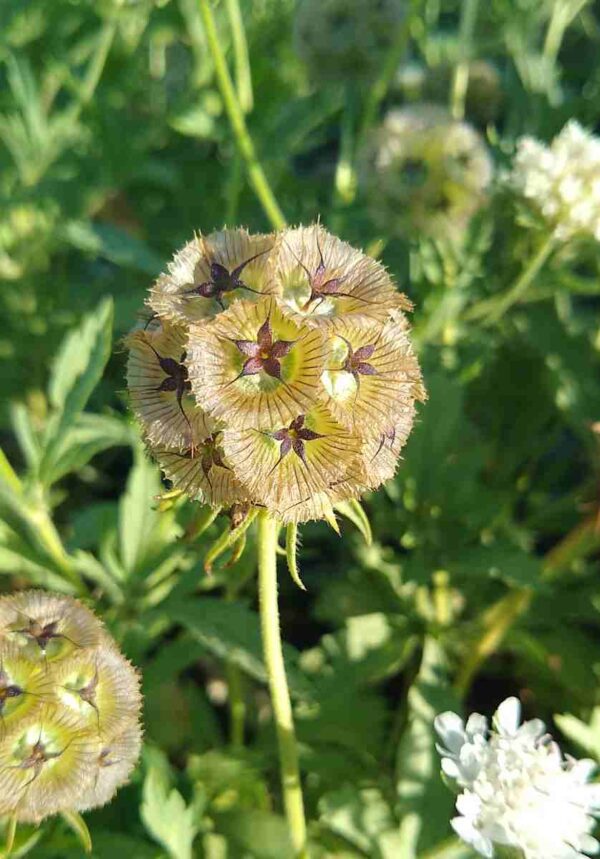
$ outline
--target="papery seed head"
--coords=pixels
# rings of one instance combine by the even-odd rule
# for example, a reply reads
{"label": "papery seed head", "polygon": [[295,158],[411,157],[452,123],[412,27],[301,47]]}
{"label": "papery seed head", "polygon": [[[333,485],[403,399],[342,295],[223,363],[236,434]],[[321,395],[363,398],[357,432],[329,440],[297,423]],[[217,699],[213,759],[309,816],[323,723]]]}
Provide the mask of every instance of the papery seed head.
{"label": "papery seed head", "polygon": [[115,647],[103,642],[98,648],[75,655],[67,661],[59,664],[53,672],[58,705],[61,710],[73,713],[89,730],[96,730],[102,736],[112,736],[132,721],[137,720],[141,705],[138,673]]}
{"label": "papery seed head", "polygon": [[95,615],[79,602],[71,597],[39,591],[26,591],[0,599],[0,641],[15,645],[26,658],[35,661],[58,661],[82,649],[95,646],[104,634],[102,625]]}
{"label": "papery seed head", "polygon": [[361,181],[375,220],[399,235],[410,235],[415,231],[438,238],[460,238],[471,217],[485,202],[487,188],[492,180],[492,161],[478,132],[466,123],[453,120],[442,107],[422,104],[389,111],[361,155]]}
{"label": "papery seed head", "polygon": [[269,253],[274,243],[273,235],[252,235],[243,229],[225,229],[206,236],[198,236],[180,250],[169,265],[167,273],[161,275],[151,290],[148,303],[152,311],[163,319],[185,325],[214,317],[232,302],[242,297],[246,299],[269,292],[266,275]]}
{"label": "papery seed head", "polygon": [[133,721],[114,734],[104,738],[95,761],[93,782],[89,788],[80,795],[74,807],[79,811],[86,811],[106,805],[113,797],[118,789],[127,783],[140,755],[142,740],[142,729],[138,722]]}
{"label": "papery seed head", "polygon": [[52,706],[46,706],[39,712],[18,722],[0,744],[0,814],[14,814],[19,821],[37,823],[47,816],[75,806],[78,797],[91,786],[94,775],[94,768],[100,746],[99,735],[86,731],[79,719]]}
{"label": "papery seed head", "polygon": [[300,412],[309,410],[319,399],[319,380],[325,364],[326,346],[324,338],[319,331],[303,328],[273,297],[257,302],[239,301],[208,325],[191,328],[188,344],[190,377],[196,400],[208,413],[232,427],[272,427],[274,423],[290,420]]}
{"label": "papery seed head", "polygon": [[208,434],[208,425],[205,414],[196,404],[192,396],[187,364],[187,330],[181,326],[164,323],[147,330],[137,329],[125,339],[129,350],[127,377],[132,407],[144,430],[145,435],[151,444],[180,448],[192,447]]}

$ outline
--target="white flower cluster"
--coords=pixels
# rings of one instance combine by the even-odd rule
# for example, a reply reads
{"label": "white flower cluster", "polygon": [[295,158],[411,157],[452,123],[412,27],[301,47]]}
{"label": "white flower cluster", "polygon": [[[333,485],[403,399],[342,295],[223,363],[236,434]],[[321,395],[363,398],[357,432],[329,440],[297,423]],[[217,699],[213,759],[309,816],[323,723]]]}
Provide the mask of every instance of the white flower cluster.
{"label": "white flower cluster", "polygon": [[510,178],[511,185],[536,207],[552,227],[555,237],[562,242],[580,234],[590,234],[600,242],[600,139],[589,133],[577,121],[570,121],[548,146],[530,137],[524,137],[519,141]]}
{"label": "white flower cluster", "polygon": [[564,758],[558,746],[545,732],[545,724],[537,719],[521,723],[520,702],[515,698],[508,698],[497,708],[490,731],[486,718],[478,714],[471,715],[465,725],[458,715],[449,711],[435,718],[435,728],[442,741],[438,749],[442,757],[442,772],[460,791],[455,805],[459,815],[452,820],[452,826],[458,835],[484,857],[494,857],[494,845],[517,849],[525,859],[582,859],[585,855],[599,853],[600,843],[590,834],[595,826],[594,816],[600,815],[600,784],[587,783],[595,767],[593,761]]}

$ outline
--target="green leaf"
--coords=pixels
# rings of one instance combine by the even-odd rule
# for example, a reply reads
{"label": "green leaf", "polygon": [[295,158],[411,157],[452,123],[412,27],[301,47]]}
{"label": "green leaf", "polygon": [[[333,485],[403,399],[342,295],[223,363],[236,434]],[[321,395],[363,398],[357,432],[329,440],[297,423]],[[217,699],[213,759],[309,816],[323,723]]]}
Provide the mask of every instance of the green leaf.
{"label": "green leaf", "polygon": [[46,479],[49,484],[56,482],[67,474],[80,470],[97,454],[112,447],[132,445],[136,439],[131,427],[124,419],[111,416],[82,413],[76,419],[73,426],[66,431],[55,453],[55,462]]}
{"label": "green leaf", "polygon": [[431,848],[450,834],[450,821],[454,799],[450,791],[445,787],[440,776],[440,764],[433,724],[435,716],[447,710],[458,710],[457,701],[449,686],[444,655],[438,642],[432,638],[426,638],[419,673],[408,694],[408,721],[398,749],[396,761],[397,791],[400,803],[402,847],[396,859],[415,859],[422,852]]}
{"label": "green leaf", "polygon": [[64,237],[71,245],[93,256],[103,257],[119,266],[137,270],[152,277],[156,276],[162,269],[162,260],[146,243],[114,225],[103,223],[93,223],[85,221],[71,221],[64,227]]}
{"label": "green leaf", "polygon": [[41,452],[41,448],[32,425],[30,415],[26,407],[23,403],[14,403],[11,408],[11,422],[20,448],[24,458],[29,468],[35,469],[39,463]]}
{"label": "green leaf", "polygon": [[295,854],[289,838],[287,823],[283,817],[264,811],[255,810],[249,811],[236,811],[215,815],[215,824],[218,832],[226,836],[228,843],[258,859],[294,859]]}
{"label": "green leaf", "polygon": [[120,557],[125,572],[130,575],[140,572],[146,563],[153,559],[166,547],[170,546],[179,532],[174,519],[172,511],[159,512],[153,508],[154,500],[161,490],[162,486],[158,470],[146,457],[141,446],[136,449],[134,465],[129,474],[125,492],[119,501],[119,537]]}
{"label": "green leaf", "polygon": [[111,299],[104,299],[94,312],[86,316],[79,327],[67,335],[54,363],[48,389],[48,394],[53,413],[47,424],[43,439],[44,451],[39,471],[42,481],[51,474],[64,441],[65,433],[72,428],[75,420],[85,407],[92,392],[101,378],[111,350],[113,307]]}
{"label": "green leaf", "polygon": [[172,859],[193,859],[192,845],[198,830],[195,820],[196,814],[194,808],[188,808],[181,794],[175,789],[170,790],[163,773],[157,768],[151,767],[144,781],[142,805],[140,811],[142,820],[149,834],[166,849]]}
{"label": "green leaf", "polygon": [[369,856],[380,857],[381,853],[378,846],[379,840],[384,833],[396,830],[398,825],[388,804],[379,790],[372,788],[360,790],[354,787],[348,786],[325,795],[321,799],[319,805],[320,819],[324,825]]}
{"label": "green leaf", "polygon": [[571,714],[555,715],[554,720],[559,729],[570,741],[576,745],[586,754],[597,760],[600,760],[600,707],[595,707],[592,712],[589,724],[587,724]]}
{"label": "green leaf", "polygon": [[[239,602],[223,602],[217,599],[205,598],[199,598],[186,602],[165,604],[164,610],[169,618],[187,628],[193,636],[198,641],[210,652],[221,659],[230,661],[238,666],[244,671],[262,682],[266,682],[267,678],[262,656],[262,645],[258,615]],[[310,695],[310,683],[297,667],[298,653],[291,645],[284,645],[284,650],[291,693],[303,697]]]}

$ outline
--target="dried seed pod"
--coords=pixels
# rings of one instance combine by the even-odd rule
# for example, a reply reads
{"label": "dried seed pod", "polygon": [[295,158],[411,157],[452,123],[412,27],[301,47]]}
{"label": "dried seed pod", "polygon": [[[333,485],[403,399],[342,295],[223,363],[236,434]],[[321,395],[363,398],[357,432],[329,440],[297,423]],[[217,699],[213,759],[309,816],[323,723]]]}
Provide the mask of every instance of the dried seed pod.
{"label": "dried seed pod", "polygon": [[319,399],[319,380],[325,364],[326,344],[321,333],[316,330],[304,329],[271,297],[256,303],[239,301],[209,324],[192,328],[188,342],[190,379],[197,402],[215,418],[221,419],[229,427],[271,428],[274,423],[290,421],[300,412],[309,410]]}
{"label": "dried seed pod", "polygon": [[187,332],[185,328],[164,323],[147,330],[137,329],[125,339],[129,350],[127,377],[132,407],[150,443],[185,449],[193,446],[208,434],[208,426],[204,412],[198,408],[192,396],[186,360]]}
{"label": "dried seed pod", "polygon": [[[298,415],[289,422],[276,423],[271,430],[246,429],[242,430],[226,430],[223,434],[223,446],[228,459],[235,463],[236,472],[258,502],[274,512],[283,521],[296,521],[299,505],[310,505],[311,499],[328,490],[335,482],[344,480],[349,473],[360,451],[360,440],[336,422],[325,408],[319,406],[304,414]],[[309,515],[305,518],[320,518]]]}
{"label": "dried seed pod", "polygon": [[0,599],[0,642],[14,643],[27,658],[33,660],[57,661],[85,648],[93,647],[99,643],[104,633],[102,624],[91,611],[71,597],[39,591],[26,591]]}
{"label": "dried seed pod", "polygon": [[[101,805],[107,801],[131,771],[139,753],[141,695],[137,673],[121,654],[99,620],[86,608],[71,597],[39,591],[28,591],[0,598],[0,815],[11,815],[16,821],[36,823],[53,814],[79,809],[83,797],[87,797],[87,807],[92,807],[96,784],[103,782]],[[127,765],[116,769],[115,776],[101,778],[108,763],[101,755],[107,745],[120,743],[122,738],[130,737]]]}
{"label": "dried seed pod", "polygon": [[380,436],[394,420],[402,415],[414,400],[422,398],[421,374],[417,360],[413,353],[406,326],[392,319],[383,325],[362,317],[336,320],[331,339],[328,366],[321,379],[327,395],[326,403],[332,414],[341,425],[367,439]]}
{"label": "dried seed pod", "polygon": [[142,729],[138,722],[128,724],[118,732],[103,738],[95,763],[95,775],[92,785],[79,796],[74,807],[76,811],[86,811],[106,805],[113,797],[118,789],[127,783],[140,755],[142,740]]}
{"label": "dried seed pod", "polygon": [[138,674],[128,661],[113,646],[103,646],[91,651],[84,651],[59,664],[53,672],[58,706],[66,712],[70,711],[89,729],[99,731],[102,736],[112,735],[137,719],[141,705]]}
{"label": "dried seed pod", "polygon": [[174,488],[182,490],[189,498],[217,507],[227,508],[236,504],[247,504],[251,500],[248,491],[238,480],[231,465],[227,461],[222,448],[222,430],[214,428],[210,435],[198,443],[194,449],[180,450],[171,448],[157,447],[151,449],[165,475],[172,483]]}
{"label": "dried seed pod", "polygon": [[453,120],[443,108],[433,105],[421,104],[401,109],[390,110],[362,154],[361,181],[375,220],[386,228],[400,235],[411,235],[414,231],[437,238],[460,238],[472,216],[485,202],[487,188],[492,178],[492,162],[481,136],[467,123]]}
{"label": "dried seed pod", "polygon": [[304,324],[313,327],[332,319],[358,315],[365,316],[384,322],[392,309],[409,310],[411,305],[407,298],[397,290],[384,267],[377,261],[329,233],[319,223],[312,226],[286,230],[279,237],[271,258],[271,272],[273,288],[280,291],[282,301],[303,318]]}
{"label": "dried seed pod", "polygon": [[274,243],[273,235],[250,235],[245,229],[225,229],[206,236],[199,235],[181,249],[169,265],[167,273],[161,275],[151,289],[148,304],[154,314],[160,318],[184,325],[214,317],[233,301],[241,297],[247,298],[268,292],[267,264],[270,251]]}
{"label": "dried seed pod", "polygon": [[78,718],[55,707],[47,706],[42,711],[20,721],[0,743],[0,814],[14,814],[20,822],[38,823],[46,817],[62,810],[74,808],[79,796],[91,785],[94,775],[94,766],[100,747],[99,734],[85,730]]}

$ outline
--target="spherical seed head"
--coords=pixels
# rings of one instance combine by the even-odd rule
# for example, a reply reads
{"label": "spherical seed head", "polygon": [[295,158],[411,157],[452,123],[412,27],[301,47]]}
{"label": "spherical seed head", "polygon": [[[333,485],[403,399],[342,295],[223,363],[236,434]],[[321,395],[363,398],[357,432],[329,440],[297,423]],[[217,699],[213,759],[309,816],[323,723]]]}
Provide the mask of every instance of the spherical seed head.
{"label": "spherical seed head", "polygon": [[[218,507],[263,506],[285,523],[333,517],[332,503],[354,497],[393,474],[398,454],[414,419],[416,399],[425,399],[419,367],[411,348],[405,311],[411,308],[382,265],[316,225],[283,230],[275,237],[253,237],[242,231],[223,231],[210,253],[216,258],[219,247],[221,272],[211,267],[210,280],[191,288],[192,299],[211,309],[194,320],[174,308],[175,269],[170,272],[169,304],[156,305],[160,282],[153,290],[151,301],[154,311],[164,313],[129,337],[130,355],[129,382],[134,406],[144,427],[149,448],[174,486],[193,498]],[[223,263],[244,256],[234,277]],[[257,281],[245,276],[256,267]]]}
{"label": "spherical seed head", "polygon": [[71,597],[39,591],[27,591],[0,598],[0,642],[15,645],[26,658],[36,662],[45,661],[54,662],[64,659],[79,650],[95,646],[104,634],[103,627],[95,615],[79,602]]}
{"label": "spherical seed head", "polygon": [[459,238],[473,215],[486,200],[486,190],[492,178],[492,162],[481,136],[467,123],[455,121],[442,108],[424,104],[389,112],[362,154],[361,180],[375,220],[401,235],[409,235],[414,230],[438,238]]}
{"label": "spherical seed head", "polygon": [[106,805],[113,797],[119,788],[128,782],[140,754],[142,742],[142,730],[138,722],[132,722],[113,735],[104,737],[95,764],[95,774],[93,782],[79,797],[74,807],[78,811],[86,811]]}
{"label": "spherical seed head", "polygon": [[257,302],[239,301],[208,325],[192,327],[188,343],[190,379],[197,402],[214,418],[222,420],[227,427],[269,427],[278,422],[289,422],[298,414],[309,410],[319,400],[319,380],[325,365],[326,343],[321,331],[304,328],[272,297]]}
{"label": "spherical seed head", "polygon": [[210,434],[205,413],[199,408],[191,395],[191,386],[188,375],[187,356],[187,330],[183,326],[155,322],[151,328],[134,330],[125,340],[129,352],[127,378],[132,407],[150,444],[185,449],[192,447],[200,440]]}
{"label": "spherical seed head", "polygon": [[297,9],[295,24],[295,40],[298,52],[308,66],[313,77],[318,80],[344,81],[370,77],[381,67],[382,56],[393,42],[404,19],[406,3],[402,0],[302,0]]}
{"label": "spherical seed head", "polygon": [[0,815],[14,814],[18,821],[36,823],[48,816],[63,810],[74,808],[78,799],[91,786],[94,776],[94,770],[100,747],[99,735],[86,731],[78,719],[54,706],[46,706],[39,712],[19,721],[0,743]]}
{"label": "spherical seed head", "polygon": [[576,236],[589,236],[600,242],[600,138],[591,134],[575,121],[570,121],[548,146],[530,137],[524,137],[519,141],[509,182],[517,193],[522,195],[531,206],[538,211],[548,224],[557,240],[566,241]]}
{"label": "spherical seed head", "polygon": [[279,292],[281,301],[302,318],[302,324],[312,327],[320,327],[335,319],[358,315],[384,322],[392,310],[410,310],[411,302],[397,290],[386,270],[380,263],[328,232],[317,223],[308,227],[300,227],[283,231],[279,236],[271,258],[272,289]]}
{"label": "spherical seed head", "polygon": [[98,647],[75,655],[70,659],[59,664],[54,671],[54,678],[58,705],[61,710],[72,713],[86,728],[103,736],[113,736],[133,722],[137,722],[141,706],[141,698],[138,673],[111,643],[103,643]]}
{"label": "spherical seed head", "polygon": [[148,302],[151,311],[162,319],[185,325],[214,317],[232,302],[242,296],[248,298],[268,292],[266,269],[269,252],[275,238],[271,235],[250,235],[245,229],[225,229],[206,236],[199,235],[178,252],[168,267],[168,271],[160,276],[151,290]]}

